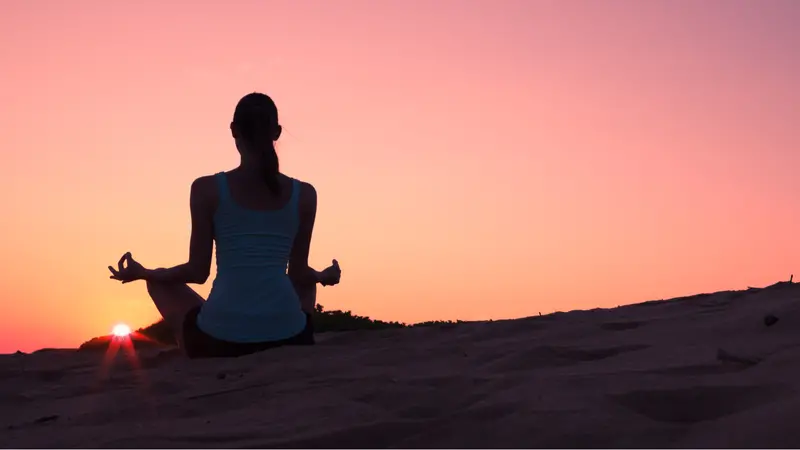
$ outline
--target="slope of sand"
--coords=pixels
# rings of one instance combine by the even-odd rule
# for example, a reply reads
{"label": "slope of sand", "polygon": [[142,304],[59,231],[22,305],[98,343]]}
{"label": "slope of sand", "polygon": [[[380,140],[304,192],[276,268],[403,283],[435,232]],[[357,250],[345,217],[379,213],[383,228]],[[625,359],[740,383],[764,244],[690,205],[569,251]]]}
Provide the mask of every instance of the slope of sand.
{"label": "slope of sand", "polygon": [[[796,421],[800,414],[800,286],[782,283],[766,289],[710,294],[603,310],[579,311],[517,320],[410,329],[326,334],[315,348],[283,348],[237,359],[186,361],[174,351],[142,351],[139,356],[141,370],[132,370],[127,360],[120,357],[104,375],[100,355],[69,350],[0,356],[0,441],[4,447],[618,447],[799,447],[800,433]],[[769,313],[780,319],[770,327],[763,322]]]}

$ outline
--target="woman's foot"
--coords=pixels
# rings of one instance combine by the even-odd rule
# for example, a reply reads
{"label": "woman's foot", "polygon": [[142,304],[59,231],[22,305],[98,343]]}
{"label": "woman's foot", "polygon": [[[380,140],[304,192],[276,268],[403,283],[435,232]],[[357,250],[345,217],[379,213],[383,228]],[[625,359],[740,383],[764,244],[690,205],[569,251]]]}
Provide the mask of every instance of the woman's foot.
{"label": "woman's foot", "polygon": [[339,266],[338,261],[334,259],[331,266],[318,273],[318,278],[320,283],[324,286],[332,286],[337,284],[340,282],[341,274],[341,270]]}

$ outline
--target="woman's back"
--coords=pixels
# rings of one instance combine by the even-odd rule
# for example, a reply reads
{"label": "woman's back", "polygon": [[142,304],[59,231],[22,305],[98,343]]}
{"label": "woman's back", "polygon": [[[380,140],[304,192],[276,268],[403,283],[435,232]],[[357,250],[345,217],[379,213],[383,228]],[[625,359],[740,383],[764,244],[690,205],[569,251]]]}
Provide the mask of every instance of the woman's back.
{"label": "woman's back", "polygon": [[[219,173],[214,176],[218,198],[217,208],[213,218],[217,261],[217,274],[209,297],[198,316],[198,325],[202,330],[219,339],[234,342],[259,342],[283,339],[295,335],[304,328],[306,320],[293,285],[287,274],[287,266],[300,222],[301,183],[293,179],[284,178],[282,195],[247,195],[246,185],[233,174]],[[231,184],[231,179],[242,182]],[[241,204],[233,198],[241,199]]]}

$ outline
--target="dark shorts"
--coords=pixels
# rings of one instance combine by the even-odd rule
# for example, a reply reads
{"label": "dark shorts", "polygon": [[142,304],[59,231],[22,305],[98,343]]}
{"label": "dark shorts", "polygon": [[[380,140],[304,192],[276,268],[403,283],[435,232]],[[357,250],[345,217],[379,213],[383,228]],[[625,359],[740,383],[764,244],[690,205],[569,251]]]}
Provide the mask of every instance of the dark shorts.
{"label": "dark shorts", "polygon": [[188,357],[193,358],[236,357],[287,345],[314,345],[314,332],[311,314],[306,313],[307,320],[306,326],[299,334],[283,340],[254,343],[239,343],[220,340],[205,333],[197,326],[197,317],[202,307],[198,306],[188,312],[184,319],[183,330],[184,349]]}

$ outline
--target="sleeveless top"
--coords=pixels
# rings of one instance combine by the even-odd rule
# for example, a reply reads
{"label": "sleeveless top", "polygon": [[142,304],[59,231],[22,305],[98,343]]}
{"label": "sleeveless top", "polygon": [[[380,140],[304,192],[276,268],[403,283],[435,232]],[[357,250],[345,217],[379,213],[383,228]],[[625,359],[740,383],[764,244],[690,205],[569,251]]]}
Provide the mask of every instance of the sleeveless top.
{"label": "sleeveless top", "polygon": [[219,193],[219,204],[213,218],[216,246],[217,273],[208,299],[203,305],[197,317],[197,325],[204,333],[221,340],[239,343],[266,342],[289,338],[303,331],[307,320],[294,287],[287,274],[287,268],[291,250],[299,224],[299,199],[300,183],[293,179],[291,198],[285,206],[276,210],[250,210],[239,206],[232,201],[225,173],[217,173],[215,177]]}

